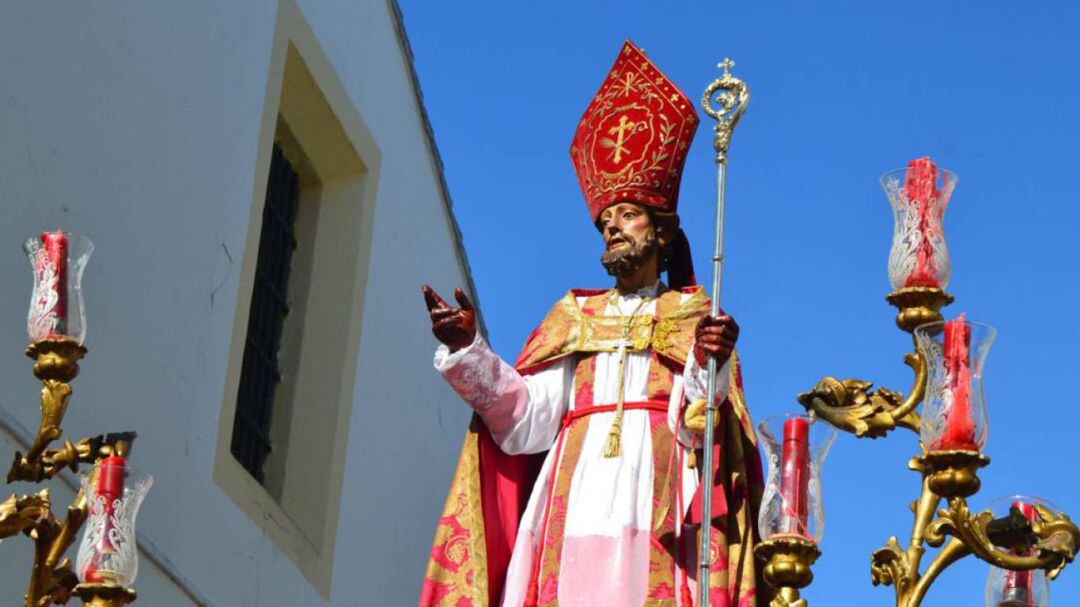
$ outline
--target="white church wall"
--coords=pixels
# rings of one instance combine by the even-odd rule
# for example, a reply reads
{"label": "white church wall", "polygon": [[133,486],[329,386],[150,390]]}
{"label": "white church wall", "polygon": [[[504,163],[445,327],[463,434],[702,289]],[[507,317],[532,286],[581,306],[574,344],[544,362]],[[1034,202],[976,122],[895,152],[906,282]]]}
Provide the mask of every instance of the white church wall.
{"label": "white church wall", "polygon": [[[89,236],[98,245],[85,275],[90,351],[77,378],[64,430],[70,438],[129,428],[140,432],[131,461],[158,479],[139,517],[139,528],[160,564],[144,555],[137,587],[143,603],[167,607],[202,603],[222,606],[331,605],[408,605],[416,600],[429,546],[468,416],[465,408],[431,369],[432,340],[417,287],[425,280],[444,292],[468,281],[441,198],[440,179],[428,150],[408,68],[395,33],[393,7],[382,1],[304,0],[297,6],[379,149],[380,162],[352,412],[348,429],[332,574],[328,601],[265,531],[212,478],[233,328],[241,291],[239,276],[257,180],[259,148],[279,3],[275,1],[233,3],[195,0],[182,3],[8,3],[0,24],[0,142],[0,388],[0,408],[24,428],[37,428],[37,386],[23,353],[30,275],[18,246],[24,237],[59,226]],[[0,545],[0,601],[14,604],[22,594],[30,561],[27,540],[17,537]],[[61,479],[53,482],[60,508],[71,495]],[[12,453],[18,440],[0,431],[1,453]]]}

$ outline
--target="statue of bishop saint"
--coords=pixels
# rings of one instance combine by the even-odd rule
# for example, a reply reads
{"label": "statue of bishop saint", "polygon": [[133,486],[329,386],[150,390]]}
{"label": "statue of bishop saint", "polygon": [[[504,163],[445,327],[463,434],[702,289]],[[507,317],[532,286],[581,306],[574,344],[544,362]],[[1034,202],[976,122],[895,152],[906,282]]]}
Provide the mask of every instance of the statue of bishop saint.
{"label": "statue of bishop saint", "polygon": [[[613,289],[574,289],[557,302],[529,338],[513,366],[500,359],[476,331],[473,306],[459,288],[454,307],[425,285],[423,290],[438,345],[433,364],[475,413],[437,531],[420,598],[421,607],[632,607],[691,606],[696,595],[698,534],[701,528],[698,470],[709,357],[719,365],[712,530],[711,606],[716,607],[762,607],[753,555],[762,484],[761,465],[733,351],[739,328],[728,314],[709,317],[710,298],[694,281],[689,246],[676,213],[681,173],[698,121],[692,102],[633,44],[627,41],[578,125],[569,151],[591,218],[603,241],[602,265],[616,279]],[[666,270],[669,285],[658,278]]]}

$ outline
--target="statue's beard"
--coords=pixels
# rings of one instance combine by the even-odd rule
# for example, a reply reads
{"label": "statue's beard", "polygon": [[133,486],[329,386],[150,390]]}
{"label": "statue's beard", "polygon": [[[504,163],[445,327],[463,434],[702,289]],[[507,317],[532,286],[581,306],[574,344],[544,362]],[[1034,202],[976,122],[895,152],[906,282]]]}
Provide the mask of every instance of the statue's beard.
{"label": "statue's beard", "polygon": [[639,241],[630,236],[624,235],[620,237],[630,241],[628,245],[612,250],[607,250],[602,254],[601,262],[609,275],[619,278],[630,276],[639,270],[655,255],[659,253],[659,244],[655,233],[650,232]]}

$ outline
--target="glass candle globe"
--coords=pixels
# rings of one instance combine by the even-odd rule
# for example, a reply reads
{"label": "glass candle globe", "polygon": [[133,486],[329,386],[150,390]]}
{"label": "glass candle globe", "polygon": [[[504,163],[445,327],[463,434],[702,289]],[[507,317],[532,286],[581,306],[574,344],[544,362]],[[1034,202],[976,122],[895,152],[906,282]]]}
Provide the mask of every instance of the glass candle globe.
{"label": "glass candle globe", "polygon": [[990,325],[968,321],[962,318],[926,323],[916,328],[914,333],[919,349],[926,358],[928,373],[926,394],[922,408],[920,431],[921,442],[927,451],[962,450],[979,452],[985,446],[988,434],[988,421],[983,380],[983,373],[986,357],[996,335],[996,330]]}
{"label": "glass candle globe", "polygon": [[153,483],[153,477],[129,466],[122,457],[110,457],[102,460],[81,477],[82,486],[88,501],[89,511],[84,533],[78,552],[76,570],[81,583],[109,583],[130,587],[137,576],[138,564],[135,523],[139,508]]}
{"label": "glass candle globe", "polygon": [[759,516],[759,528],[762,538],[767,540],[779,536],[798,536],[817,543],[822,539],[824,528],[824,509],[822,497],[821,466],[836,436],[836,430],[828,424],[805,415],[779,415],[766,418],[758,426],[758,436],[764,448],[768,468],[767,479]]}
{"label": "glass candle globe", "polygon": [[894,289],[921,287],[946,288],[950,277],[950,265],[943,227],[943,216],[957,181],[956,175],[947,170],[939,168],[928,158],[920,158],[910,162],[907,168],[888,171],[879,178],[894,212],[894,234],[888,262],[889,279]]}
{"label": "glass candle globe", "polygon": [[[1049,588],[1046,572],[1042,570],[1022,571],[1011,571],[991,566],[985,590],[986,607],[1049,607]],[[996,499],[991,503],[989,508],[997,519],[1016,513],[1031,521],[1038,520],[1038,515],[1033,505],[1040,505],[1052,511],[1057,511],[1056,507],[1043,500],[1023,495],[1014,495]],[[1027,555],[1032,554],[1032,549],[1011,549],[1014,554]]]}
{"label": "glass candle globe", "polygon": [[73,339],[82,345],[86,334],[86,318],[81,283],[86,264],[93,250],[93,244],[87,237],[67,232],[46,232],[26,240],[23,247],[33,271],[34,284],[27,319],[27,328],[31,342],[47,339]]}

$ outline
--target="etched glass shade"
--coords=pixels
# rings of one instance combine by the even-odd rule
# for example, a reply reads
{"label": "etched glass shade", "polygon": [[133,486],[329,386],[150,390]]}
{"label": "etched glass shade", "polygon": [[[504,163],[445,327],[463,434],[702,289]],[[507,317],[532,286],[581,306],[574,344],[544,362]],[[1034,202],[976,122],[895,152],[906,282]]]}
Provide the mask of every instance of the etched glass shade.
{"label": "etched glass shade", "polygon": [[[153,477],[127,465],[122,459],[117,457],[104,459],[81,477],[83,489],[88,501],[89,513],[77,558],[77,576],[82,583],[112,583],[127,587],[132,585],[138,573],[138,557],[135,526],[137,513],[153,482]],[[117,467],[115,460],[122,460]]]}
{"label": "etched glass shade", "polygon": [[[1049,607],[1049,587],[1045,570],[1019,571],[1012,571],[991,566],[985,590],[986,607]],[[1031,521],[1038,520],[1038,514],[1033,506],[1037,504],[1055,512],[1057,508],[1044,500],[1022,495],[1015,495],[995,499],[990,505],[990,510],[996,518],[1006,517],[1013,513]],[[1015,547],[1010,550],[1013,554],[1024,555],[1031,555],[1033,551],[1030,547]]]}
{"label": "etched glass shade", "polygon": [[25,241],[24,248],[33,272],[34,284],[28,314],[27,327],[30,340],[34,342],[45,339],[71,338],[82,344],[86,334],[86,318],[81,283],[86,264],[93,250],[93,243],[86,237],[66,232],[57,231],[43,233]]}
{"label": "etched glass shade", "polygon": [[950,265],[943,227],[943,216],[957,181],[956,175],[947,170],[938,168],[927,158],[912,161],[908,167],[887,172],[880,177],[880,182],[893,208],[895,220],[893,239],[888,262],[889,278],[893,288],[922,287],[946,288],[950,277]]}
{"label": "etched glass shade", "polygon": [[916,328],[914,332],[920,350],[926,358],[928,373],[926,393],[921,412],[920,435],[922,444],[927,451],[961,450],[980,451],[986,444],[988,433],[988,419],[983,380],[983,372],[988,351],[996,335],[996,330],[989,325],[961,319],[926,323]]}
{"label": "etched glass shade", "polygon": [[822,538],[824,527],[824,508],[822,496],[821,473],[822,464],[836,436],[836,430],[825,422],[814,420],[805,415],[779,415],[764,419],[758,426],[758,436],[764,448],[768,474],[759,515],[759,529],[763,540],[781,536],[799,536],[818,543]]}

